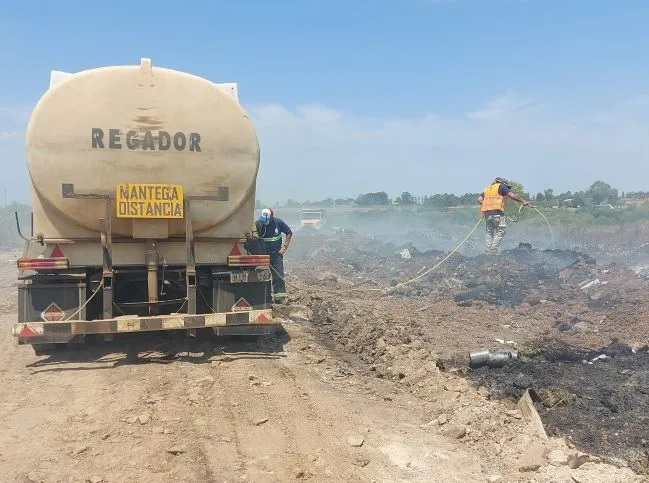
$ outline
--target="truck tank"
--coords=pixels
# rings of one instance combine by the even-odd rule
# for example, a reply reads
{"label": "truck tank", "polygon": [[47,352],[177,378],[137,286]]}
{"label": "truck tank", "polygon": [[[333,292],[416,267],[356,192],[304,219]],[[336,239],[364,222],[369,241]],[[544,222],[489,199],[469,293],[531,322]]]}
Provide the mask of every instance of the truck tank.
{"label": "truck tank", "polygon": [[199,330],[211,330],[220,335],[262,335],[273,331],[270,259],[251,239],[256,183],[260,154],[254,127],[239,103],[235,84],[217,84],[189,74],[152,66],[150,60],[142,59],[139,66],[122,66],[93,69],[73,74],[53,73],[49,89],[34,108],[26,133],[26,157],[32,185],[33,226],[22,257],[18,262],[18,322],[12,331],[20,344],[31,344],[39,354],[50,346],[82,341],[97,336],[111,338],[116,334],[143,331],[185,330],[192,336]]}
{"label": "truck tank", "polygon": [[[168,69],[153,67],[145,58],[140,66],[122,66],[93,69],[73,74],[54,85],[44,94],[34,109],[26,132],[26,157],[33,188],[35,228],[49,238],[92,235],[99,231],[99,220],[104,214],[104,205],[81,198],[62,198],[62,185],[72,185],[75,193],[113,194],[120,183],[175,183],[183,186],[185,196],[221,196],[220,201],[194,201],[192,207],[193,230],[198,234],[219,234],[214,228],[235,215],[254,194],[256,176],[259,164],[259,147],[252,123],[230,90],[200,77]],[[133,220],[115,218],[112,227],[114,236],[133,236]],[[247,214],[228,228],[228,235],[243,235],[251,226],[251,214]],[[168,220],[168,236],[183,235],[186,223],[182,220]]]}

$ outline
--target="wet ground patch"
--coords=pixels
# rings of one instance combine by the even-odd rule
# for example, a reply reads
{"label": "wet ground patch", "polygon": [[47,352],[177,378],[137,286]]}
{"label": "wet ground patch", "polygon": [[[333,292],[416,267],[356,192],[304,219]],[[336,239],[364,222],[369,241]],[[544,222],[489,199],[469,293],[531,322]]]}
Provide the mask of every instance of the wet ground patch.
{"label": "wet ground patch", "polygon": [[499,369],[479,368],[469,372],[468,377],[477,386],[484,386],[490,389],[492,397],[516,400],[522,396],[526,389],[530,389],[538,411],[549,434],[569,438],[580,448],[601,456],[621,458],[629,462],[634,469],[645,473],[649,467],[649,355],[646,347],[635,351],[626,346],[615,344],[597,351],[584,351],[556,345],[551,348],[536,348],[534,357],[515,361]]}

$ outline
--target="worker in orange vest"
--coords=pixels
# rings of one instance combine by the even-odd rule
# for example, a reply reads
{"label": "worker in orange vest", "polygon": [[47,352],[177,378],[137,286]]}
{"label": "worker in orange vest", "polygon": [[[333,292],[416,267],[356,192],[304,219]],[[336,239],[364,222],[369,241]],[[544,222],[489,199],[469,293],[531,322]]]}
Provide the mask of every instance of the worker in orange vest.
{"label": "worker in orange vest", "polygon": [[505,234],[506,224],[504,213],[505,209],[505,199],[507,198],[528,206],[530,203],[512,191],[510,182],[504,178],[497,177],[482,193],[477,199],[477,203],[481,206],[481,214],[485,216],[486,228],[486,248],[487,254],[497,255],[500,244]]}

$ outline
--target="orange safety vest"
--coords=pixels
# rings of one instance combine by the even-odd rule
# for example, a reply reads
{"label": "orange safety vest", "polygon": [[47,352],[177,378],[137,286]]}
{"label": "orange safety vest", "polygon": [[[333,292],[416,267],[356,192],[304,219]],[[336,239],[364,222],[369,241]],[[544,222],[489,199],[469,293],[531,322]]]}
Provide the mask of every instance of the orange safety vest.
{"label": "orange safety vest", "polygon": [[494,183],[489,186],[484,190],[483,195],[483,201],[481,207],[481,213],[485,213],[489,211],[498,210],[504,212],[505,208],[505,197],[499,194],[500,183]]}

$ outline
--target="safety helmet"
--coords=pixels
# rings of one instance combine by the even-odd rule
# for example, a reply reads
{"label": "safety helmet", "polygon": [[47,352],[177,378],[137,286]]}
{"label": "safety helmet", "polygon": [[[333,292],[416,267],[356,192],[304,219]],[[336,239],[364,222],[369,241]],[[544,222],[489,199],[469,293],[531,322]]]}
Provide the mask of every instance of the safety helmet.
{"label": "safety helmet", "polygon": [[511,188],[511,184],[510,181],[505,178],[497,177],[495,179],[496,184],[497,183],[501,183],[505,185],[509,188]]}
{"label": "safety helmet", "polygon": [[273,210],[269,208],[266,208],[262,210],[261,215],[259,221],[260,221],[266,224],[270,222],[270,221],[273,217]]}

